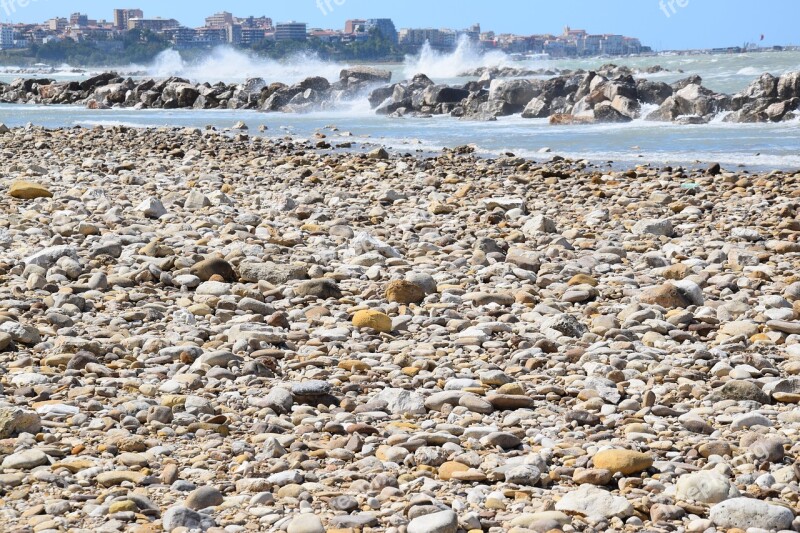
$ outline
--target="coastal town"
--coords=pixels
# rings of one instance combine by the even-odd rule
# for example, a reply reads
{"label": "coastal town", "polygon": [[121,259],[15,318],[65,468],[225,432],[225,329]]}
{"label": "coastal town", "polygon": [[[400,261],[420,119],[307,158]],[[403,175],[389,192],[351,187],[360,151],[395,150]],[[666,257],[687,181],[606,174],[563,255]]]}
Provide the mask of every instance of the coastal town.
{"label": "coastal town", "polygon": [[267,16],[240,17],[228,12],[220,12],[207,17],[203,26],[194,28],[183,25],[179,20],[146,15],[142,9],[114,9],[110,19],[92,19],[86,14],[77,12],[65,17],[55,17],[40,23],[7,23],[0,25],[0,50],[27,49],[33,46],[69,40],[80,43],[89,43],[102,51],[112,51],[125,46],[127,37],[134,31],[137,37],[155,34],[177,50],[228,45],[239,47],[250,47],[265,41],[316,41],[340,45],[367,41],[374,33],[407,53],[416,52],[427,43],[436,50],[453,50],[461,40],[466,39],[488,50],[495,49],[514,54],[546,54],[551,57],[614,56],[634,55],[653,51],[637,38],[613,34],[593,34],[581,29],[564,28],[560,34],[519,35],[486,31],[478,24],[462,30],[443,28],[396,28],[395,23],[389,18],[347,20],[342,28],[330,29],[310,27],[305,23],[296,21],[278,22]]}

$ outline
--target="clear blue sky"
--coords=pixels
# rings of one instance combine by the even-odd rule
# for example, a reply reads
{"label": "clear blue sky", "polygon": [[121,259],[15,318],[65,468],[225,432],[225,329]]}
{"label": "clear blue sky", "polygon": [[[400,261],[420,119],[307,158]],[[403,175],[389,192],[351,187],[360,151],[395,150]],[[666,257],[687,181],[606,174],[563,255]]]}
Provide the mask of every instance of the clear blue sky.
{"label": "clear blue sky", "polygon": [[[392,17],[398,27],[441,27],[462,28],[479,21],[485,30],[523,34],[542,33],[558,33],[566,25],[596,33],[620,33],[637,37],[657,49],[703,48],[738,45],[758,40],[763,33],[766,37],[764,44],[800,44],[800,32],[796,29],[800,15],[800,0],[598,0],[318,0],[245,0],[239,1],[181,0],[0,0],[0,16],[4,21],[25,22],[41,21],[54,16],[66,16],[75,11],[88,13],[91,18],[111,19],[113,7],[140,7],[149,16],[175,18],[189,26],[201,26],[205,16],[224,9],[238,16],[267,15],[276,21],[295,20],[309,23],[312,27],[341,28],[347,18]],[[3,2],[17,6],[14,10],[5,8]]]}

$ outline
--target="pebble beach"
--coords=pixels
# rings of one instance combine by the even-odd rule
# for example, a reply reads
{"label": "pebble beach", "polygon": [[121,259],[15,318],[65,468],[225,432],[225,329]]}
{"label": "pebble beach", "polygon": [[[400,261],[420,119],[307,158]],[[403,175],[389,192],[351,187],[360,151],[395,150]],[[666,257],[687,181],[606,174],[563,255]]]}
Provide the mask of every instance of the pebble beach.
{"label": "pebble beach", "polygon": [[477,157],[468,146],[423,156],[379,148],[361,153],[337,151],[321,132],[314,140],[262,139],[241,129],[1,128],[0,152],[0,532],[165,532],[412,533],[734,532],[797,531],[800,526],[800,410],[800,173],[722,168],[710,162],[691,167],[630,166],[624,169],[557,157],[538,163],[510,154],[492,159]]}

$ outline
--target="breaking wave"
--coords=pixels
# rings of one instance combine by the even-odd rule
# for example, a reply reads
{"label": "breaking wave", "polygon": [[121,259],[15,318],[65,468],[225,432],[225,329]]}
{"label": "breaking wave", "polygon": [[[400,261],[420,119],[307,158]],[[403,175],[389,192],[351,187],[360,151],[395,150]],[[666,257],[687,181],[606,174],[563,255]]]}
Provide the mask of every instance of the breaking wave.
{"label": "breaking wave", "polygon": [[463,36],[459,39],[456,49],[451,52],[440,52],[431,47],[427,41],[417,56],[406,56],[403,73],[406,78],[412,78],[415,74],[423,73],[439,79],[459,78],[464,72],[484,67],[507,67],[512,65],[512,60],[508,55],[500,51],[483,52],[473,45],[467,36]]}
{"label": "breaking wave", "polygon": [[321,76],[333,81],[338,80],[340,71],[347,65],[324,61],[313,55],[301,54],[279,61],[259,57],[225,46],[221,46],[213,49],[207,56],[197,61],[186,61],[178,51],[170,49],[160,53],[150,65],[129,67],[134,71],[145,72],[147,76],[162,78],[176,76],[186,78],[196,82],[239,82],[249,78],[260,77],[269,82],[295,83],[312,76]]}

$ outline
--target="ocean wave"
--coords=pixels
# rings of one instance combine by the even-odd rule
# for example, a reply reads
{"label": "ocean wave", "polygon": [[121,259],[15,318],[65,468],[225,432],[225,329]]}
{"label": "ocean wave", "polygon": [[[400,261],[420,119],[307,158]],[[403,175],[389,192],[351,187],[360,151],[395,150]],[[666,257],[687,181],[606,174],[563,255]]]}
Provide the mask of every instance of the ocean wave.
{"label": "ocean wave", "polygon": [[213,82],[221,81],[228,82],[243,81],[248,78],[260,77],[269,82],[295,83],[312,76],[321,76],[331,80],[338,80],[340,71],[348,65],[325,61],[312,54],[299,54],[280,61],[258,57],[227,46],[221,46],[215,48],[200,61],[186,61],[177,50],[171,49],[160,53],[150,65],[131,65],[122,70],[131,73],[144,72],[148,76],[156,78],[180,77],[189,79],[195,82]]}
{"label": "ocean wave", "polygon": [[497,67],[501,68],[511,66],[515,64],[508,55],[500,51],[483,52],[473,45],[465,35],[459,39],[456,49],[451,52],[440,52],[432,48],[427,41],[417,56],[407,56],[405,62],[403,71],[406,78],[411,78],[417,74],[422,73],[437,79],[451,79],[460,77],[467,71],[483,68]]}

